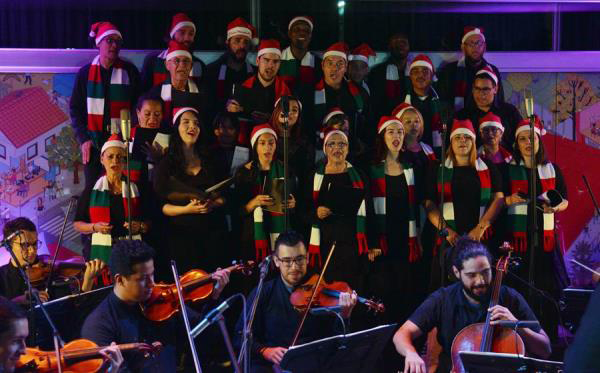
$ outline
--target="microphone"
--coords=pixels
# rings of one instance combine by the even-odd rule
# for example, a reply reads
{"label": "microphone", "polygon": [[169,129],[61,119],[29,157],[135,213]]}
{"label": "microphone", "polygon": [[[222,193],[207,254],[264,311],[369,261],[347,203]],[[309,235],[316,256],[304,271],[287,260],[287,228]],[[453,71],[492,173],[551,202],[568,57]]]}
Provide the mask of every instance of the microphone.
{"label": "microphone", "polygon": [[535,328],[540,327],[540,325],[538,321],[519,321],[500,320],[495,322],[497,323],[493,326],[499,326],[508,328],[512,329],[519,328]]}
{"label": "microphone", "polygon": [[22,233],[22,231],[21,230],[17,230],[9,235],[3,239],[2,243],[8,243],[13,238],[18,235]]}
{"label": "microphone", "polygon": [[286,95],[281,97],[281,106],[283,115],[286,117],[289,115],[289,96]]}
{"label": "microphone", "polygon": [[524,97],[526,113],[528,117],[532,117],[534,114],[534,101],[532,92],[529,88],[524,91]]}
{"label": "microphone", "polygon": [[200,323],[199,323],[191,330],[190,335],[194,338],[203,332],[206,328],[214,323],[223,313],[225,311],[230,307],[230,303],[234,297],[234,295],[223,302],[217,307],[210,311],[203,319]]}
{"label": "microphone", "polygon": [[268,255],[263,261],[260,265],[260,278],[264,279],[268,273],[270,269],[270,265],[273,257],[272,255]]}
{"label": "microphone", "polygon": [[120,123],[121,135],[123,139],[123,141],[129,141],[130,137],[131,123],[130,117],[130,113],[128,109],[125,108],[120,110]]}
{"label": "microphone", "polygon": [[309,312],[310,312],[311,315],[323,315],[333,313],[340,313],[342,309],[342,306],[333,306],[331,307],[319,307],[311,308]]}

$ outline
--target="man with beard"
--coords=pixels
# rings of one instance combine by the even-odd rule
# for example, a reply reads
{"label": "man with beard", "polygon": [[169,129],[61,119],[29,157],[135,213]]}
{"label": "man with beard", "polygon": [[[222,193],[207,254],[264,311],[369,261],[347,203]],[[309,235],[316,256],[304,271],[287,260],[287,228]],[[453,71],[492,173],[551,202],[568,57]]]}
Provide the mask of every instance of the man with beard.
{"label": "man with beard", "polygon": [[486,43],[484,34],[482,28],[469,26],[464,28],[464,32],[461,42],[461,48],[463,55],[458,61],[448,64],[441,68],[439,73],[440,83],[440,94],[444,100],[454,104],[455,111],[457,111],[470,104],[471,96],[471,88],[474,78],[478,71],[489,65],[494,74],[498,77],[497,90],[498,100],[504,103],[504,94],[500,77],[500,73],[497,67],[491,64],[483,57],[486,50]]}
{"label": "man with beard", "polygon": [[[142,87],[144,92],[153,87],[162,83],[168,79],[169,74],[165,66],[165,58],[168,53],[168,48],[163,51],[149,54],[144,60],[141,73]],[[177,13],[172,18],[167,40],[174,40],[181,44],[186,46],[192,52],[192,46],[196,33],[196,29],[195,25],[189,17],[184,13]],[[198,85],[203,77],[206,66],[203,62],[192,54],[193,65],[189,76],[194,79]]]}
{"label": "man with beard", "polygon": [[[498,305],[489,308],[492,278],[492,259],[490,253],[481,243],[465,238],[460,238],[455,247],[456,252],[452,268],[455,275],[459,281],[447,287],[439,289],[427,298],[394,335],[393,341],[397,351],[405,357],[404,373],[426,372],[426,365],[412,343],[415,339],[437,327],[437,339],[442,347],[439,364],[438,372],[449,372],[452,366],[450,355],[452,342],[457,334],[465,327],[472,324],[485,321],[487,313],[491,312],[491,326],[502,320],[517,321],[536,320],[535,316],[521,294],[503,285],[500,290]],[[542,358],[548,357],[551,352],[550,341],[545,331],[538,327],[533,329],[523,328],[516,330],[524,342],[527,354]]]}
{"label": "man with beard", "polygon": [[[514,141],[514,136],[515,130],[518,124],[522,119],[520,112],[515,106],[509,103],[498,100],[498,90],[501,86],[498,76],[494,72],[491,67],[487,66],[477,72],[474,79],[472,87],[472,104],[468,105],[456,114],[457,119],[469,119],[474,123],[479,123],[480,120],[489,113],[493,113],[499,117],[504,128],[501,138],[501,144],[504,148],[511,149]],[[477,133],[477,144],[482,145],[481,133]]]}
{"label": "man with beard", "polygon": [[369,81],[371,88],[371,94],[373,105],[374,116],[378,118],[384,115],[388,115],[405,97],[407,89],[407,83],[408,67],[407,60],[410,49],[408,37],[406,34],[399,32],[390,36],[388,46],[390,55],[387,60],[376,66],[372,69],[369,75]]}
{"label": "man with beard", "polygon": [[226,41],[227,51],[215,61],[208,65],[206,76],[210,92],[215,96],[214,100],[214,104],[209,115],[213,118],[215,114],[224,110],[227,99],[234,93],[234,89],[238,89],[241,84],[250,76],[255,72],[254,68],[246,59],[253,38],[256,37],[256,31],[254,27],[243,19],[239,17],[229,23],[227,27],[227,37]]}
{"label": "man with beard", "polygon": [[133,109],[140,93],[140,77],[137,68],[131,63],[118,58],[123,41],[122,35],[116,27],[109,22],[98,22],[91,26],[90,36],[94,41],[99,53],[90,64],[83,66],[76,75],[70,102],[70,111],[71,123],[78,141],[81,147],[82,161],[84,168],[86,186],[91,187],[99,177],[102,170],[100,162],[100,149],[112,132],[118,132],[120,120],[120,109]]}
{"label": "man with beard", "polygon": [[290,91],[282,78],[277,75],[279,69],[281,64],[281,53],[279,41],[272,39],[261,41],[257,54],[256,63],[258,67],[257,74],[247,79],[236,91],[232,97],[227,103],[227,111],[234,113],[242,113],[245,117],[250,118],[254,124],[264,123],[270,119],[274,104],[279,98],[285,95],[290,95]]}

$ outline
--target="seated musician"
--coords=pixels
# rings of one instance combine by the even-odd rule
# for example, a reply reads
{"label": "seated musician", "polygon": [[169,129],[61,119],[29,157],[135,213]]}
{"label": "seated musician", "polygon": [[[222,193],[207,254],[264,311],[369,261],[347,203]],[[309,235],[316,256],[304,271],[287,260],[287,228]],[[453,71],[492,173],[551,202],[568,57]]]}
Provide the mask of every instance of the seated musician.
{"label": "seated musician", "polygon": [[[488,309],[491,296],[492,270],[492,262],[490,252],[480,243],[464,237],[459,239],[455,247],[457,253],[452,269],[456,277],[460,280],[449,286],[436,291],[425,300],[394,335],[393,341],[398,352],[405,357],[404,373],[427,372],[425,363],[414,347],[413,341],[420,336],[429,332],[434,326],[438,328],[437,338],[442,347],[439,364],[438,372],[449,372],[451,368],[450,354],[452,342],[457,334],[465,327],[472,324],[485,321],[487,312],[491,312],[491,326],[500,320],[519,321],[537,320],[535,316],[521,294],[506,286],[500,288],[498,304]],[[551,354],[550,341],[545,331],[539,327],[532,329],[526,328],[518,329],[518,333],[523,340],[527,354],[545,358]]]}
{"label": "seated musician", "polygon": [[[41,266],[43,261],[38,256],[37,252],[39,243],[36,227],[32,221],[25,217],[19,217],[7,222],[4,226],[3,231],[4,237],[7,237],[13,233],[18,231],[22,232],[13,237],[10,241],[11,248],[19,264],[15,263],[13,259],[8,263],[0,268],[0,295],[7,297],[17,304],[25,305],[29,303],[28,290],[28,286],[23,280],[18,270],[18,266],[26,266],[36,267]],[[94,280],[97,274],[103,269],[105,265],[99,258],[86,263],[86,267],[81,285],[81,291],[86,292],[92,290]],[[58,289],[50,288],[52,298],[68,295],[68,292],[63,289]],[[50,297],[47,291],[38,291],[38,293],[42,302],[48,301]],[[41,281],[45,288],[46,281]]]}
{"label": "seated musician", "polygon": [[[162,322],[149,321],[144,315],[140,305],[151,296],[154,285],[154,250],[142,240],[120,240],[113,245],[109,263],[110,271],[113,277],[114,289],[94,311],[87,317],[81,332],[82,337],[101,345],[106,345],[114,341],[118,344],[143,342],[151,344],[157,340],[164,347],[158,356],[146,358],[143,353],[135,351],[124,352],[125,363],[122,372],[140,372],[145,371],[176,372],[176,348],[183,347],[188,338],[180,336],[176,333],[181,312]],[[229,273],[225,270],[219,270],[213,273],[216,283],[211,299],[217,299],[225,286],[229,281]],[[200,315],[188,308],[191,328],[200,321]]]}
{"label": "seated musician", "polygon": [[[307,278],[308,253],[301,234],[291,231],[281,233],[276,241],[273,254],[275,266],[279,269],[280,275],[273,279],[265,282],[256,311],[256,315],[253,324],[253,336],[251,356],[251,372],[272,372],[272,365],[280,363],[292,341],[302,315],[290,302],[290,295],[297,286],[303,284]],[[301,344],[343,332],[340,322],[334,315],[320,316],[315,316],[308,314],[297,343]],[[341,314],[344,319],[348,320],[357,300],[357,294],[341,293],[338,304],[342,307]],[[244,318],[240,317],[236,326],[236,340],[241,345]],[[256,288],[249,294],[246,311],[249,316],[256,293]]]}

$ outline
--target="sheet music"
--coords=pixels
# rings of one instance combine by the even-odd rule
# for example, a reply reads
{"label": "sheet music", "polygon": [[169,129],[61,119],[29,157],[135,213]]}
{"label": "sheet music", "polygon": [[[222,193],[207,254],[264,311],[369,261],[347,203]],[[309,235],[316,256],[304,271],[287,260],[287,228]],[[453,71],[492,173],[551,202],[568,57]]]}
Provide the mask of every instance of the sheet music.
{"label": "sheet music", "polygon": [[231,174],[233,175],[237,169],[239,167],[245,164],[249,161],[250,157],[250,149],[244,147],[236,146],[235,148],[231,166]]}
{"label": "sheet music", "polygon": [[159,133],[161,132],[157,133],[152,144],[157,143],[164,149],[168,147],[169,143],[170,136],[169,134]]}

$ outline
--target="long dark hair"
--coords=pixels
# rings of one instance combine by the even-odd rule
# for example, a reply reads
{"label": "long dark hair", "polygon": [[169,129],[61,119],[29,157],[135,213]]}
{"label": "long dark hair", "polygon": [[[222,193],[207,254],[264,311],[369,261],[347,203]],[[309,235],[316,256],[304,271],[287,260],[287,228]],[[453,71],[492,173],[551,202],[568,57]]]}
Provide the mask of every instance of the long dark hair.
{"label": "long dark hair", "polygon": [[[302,130],[302,109],[300,100],[296,96],[288,95],[289,102],[296,101],[298,105],[299,110],[298,117],[297,121],[293,127],[290,134],[290,139],[294,139],[294,141],[298,141],[302,140],[301,132]],[[275,107],[272,113],[269,123],[272,128],[276,130],[278,121],[279,114],[282,112],[282,103],[281,105],[282,100],[280,100],[279,104]]]}
{"label": "long dark hair", "polygon": [[[183,141],[179,134],[178,128],[184,113],[182,113],[174,123],[173,132],[170,138],[168,152],[167,156],[170,164],[170,168],[175,175],[180,175],[185,174],[186,164],[186,160],[183,149],[184,147]],[[208,153],[206,143],[206,131],[201,121],[200,122],[199,130],[200,130],[199,136],[193,148],[195,154],[202,160],[207,159]],[[200,120],[200,116],[196,113],[193,114]]]}
{"label": "long dark hair", "polygon": [[[385,160],[387,156],[388,148],[385,142],[385,130],[376,135],[375,142],[375,150],[374,155],[371,162],[375,165]],[[398,155],[397,162],[402,162],[403,158],[404,151],[405,150],[401,149]]]}
{"label": "long dark hair", "polygon": [[[538,151],[535,156],[536,164],[544,164],[548,163],[546,156],[545,149],[541,137],[536,133],[537,138],[538,136],[539,147]],[[518,135],[517,135],[514,142],[513,147],[513,158],[518,165],[524,158],[519,148],[518,143]],[[533,144],[532,148],[535,149],[534,144]]]}

